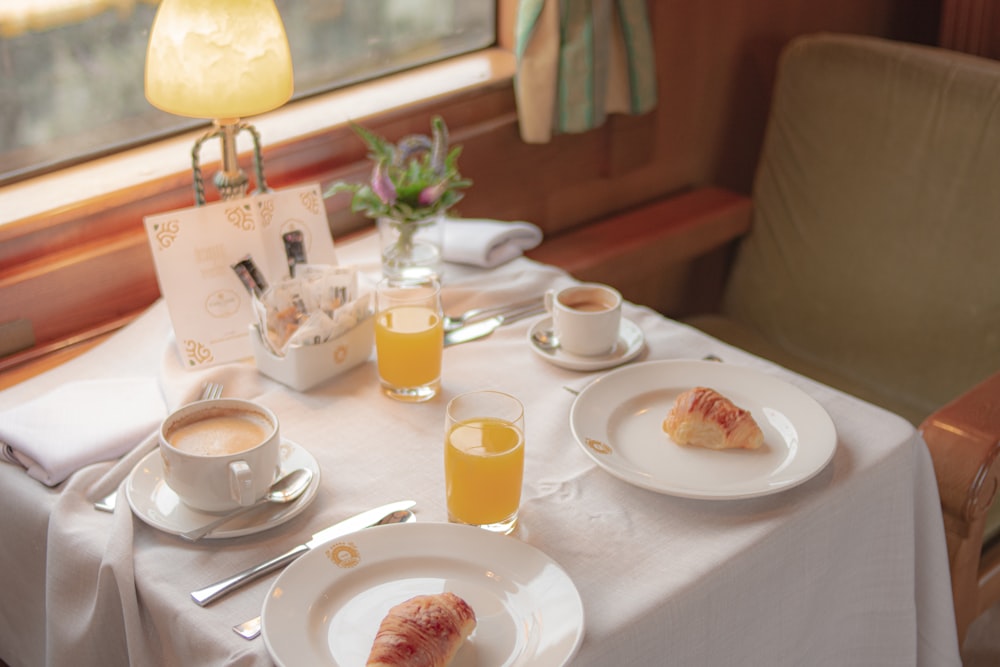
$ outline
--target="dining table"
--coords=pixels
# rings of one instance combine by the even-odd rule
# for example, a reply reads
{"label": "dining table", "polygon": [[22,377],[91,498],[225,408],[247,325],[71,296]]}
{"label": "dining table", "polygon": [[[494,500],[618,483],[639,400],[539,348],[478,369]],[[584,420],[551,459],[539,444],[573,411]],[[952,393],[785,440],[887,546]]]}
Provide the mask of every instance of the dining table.
{"label": "dining table", "polygon": [[[98,346],[60,366],[0,392],[0,412],[79,382],[102,378],[153,379],[168,410],[195,398],[206,383],[221,383],[225,396],[247,398],[268,407],[279,418],[282,437],[310,455],[320,473],[314,495],[299,513],[264,530],[191,542],[143,520],[121,496],[148,459],[149,451],[131,450],[119,458],[86,464],[52,487],[42,483],[16,464],[0,464],[0,658],[9,665],[272,665],[277,661],[263,638],[243,639],[232,626],[261,614],[273,584],[285,573],[273,572],[204,607],[193,603],[190,592],[287,551],[324,527],[372,507],[406,498],[414,500],[415,526],[447,526],[443,456],[445,405],[466,390],[495,389],[514,395],[525,405],[525,464],[518,528],[499,540],[543,555],[571,581],[583,611],[547,609],[534,631],[576,623],[580,636],[564,654],[531,657],[528,646],[504,665],[679,666],[960,666],[941,509],[931,459],[917,429],[895,414],[740,350],[640,304],[624,302],[623,320],[639,338],[620,364],[556,364],[530,345],[529,333],[546,315],[504,324],[487,337],[444,348],[440,395],[424,403],[400,403],[381,394],[375,357],[302,392],[258,372],[253,359],[194,369],[181,362],[166,304],[161,300]],[[822,454],[791,483],[714,495],[710,478],[691,493],[683,483],[658,480],[605,463],[578,422],[629,418],[601,415],[600,403],[615,403],[614,393],[591,401],[585,415],[577,402],[614,377],[612,393],[636,392],[624,370],[661,368],[666,384],[674,361],[696,377],[703,363],[713,377],[740,376],[742,392],[767,409],[770,391],[791,392],[831,426],[828,456]],[[521,256],[492,269],[446,263],[441,279],[444,312],[511,303],[577,281],[564,271]],[[380,274],[377,237],[366,234],[336,244],[337,262],[375,280]],[[94,501],[120,486],[114,512],[96,511]],[[400,538],[383,546],[403,558],[412,547]],[[795,456],[808,459],[814,438],[802,437]],[[112,404],[102,413],[110,425],[118,414]],[[461,551],[462,544],[437,544],[436,549]],[[655,447],[678,447],[665,439]]]}

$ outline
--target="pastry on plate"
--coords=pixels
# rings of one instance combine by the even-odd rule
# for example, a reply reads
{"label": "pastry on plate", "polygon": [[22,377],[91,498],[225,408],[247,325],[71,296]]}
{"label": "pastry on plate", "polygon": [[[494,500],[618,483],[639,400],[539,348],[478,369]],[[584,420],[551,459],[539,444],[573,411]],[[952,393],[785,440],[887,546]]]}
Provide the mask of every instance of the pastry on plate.
{"label": "pastry on plate", "polygon": [[416,596],[391,608],[381,623],[368,658],[367,667],[446,667],[476,626],[475,612],[461,597],[449,592],[437,594]]}
{"label": "pastry on plate", "polygon": [[760,448],[764,442],[763,433],[749,411],[736,406],[729,398],[710,388],[695,387],[682,393],[677,397],[662,426],[664,431],[678,444],[718,450],[727,449],[743,449],[754,450]]}

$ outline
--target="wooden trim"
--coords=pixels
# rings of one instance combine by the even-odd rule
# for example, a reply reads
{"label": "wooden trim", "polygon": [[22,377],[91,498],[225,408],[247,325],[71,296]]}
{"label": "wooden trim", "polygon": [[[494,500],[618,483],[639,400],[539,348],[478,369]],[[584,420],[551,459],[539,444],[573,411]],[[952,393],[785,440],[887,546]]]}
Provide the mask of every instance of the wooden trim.
{"label": "wooden trim", "polygon": [[518,5],[518,0],[497,0],[497,24],[498,46],[505,50],[513,53],[515,48],[515,35]]}
{"label": "wooden trim", "polygon": [[1000,600],[1000,542],[995,542],[983,553],[985,518],[1000,489],[1000,373],[997,373],[928,417],[920,428],[933,460],[942,507],[951,569],[952,587],[959,641],[963,641],[969,625],[980,613]]}
{"label": "wooden trim", "polygon": [[41,347],[36,346],[20,353],[0,358],[0,390],[7,388],[27,379],[58,366],[91,349],[105,340],[113,333],[133,320],[141,313],[132,313],[119,319]]}
{"label": "wooden trim", "polygon": [[981,614],[996,605],[996,601],[1000,599],[1000,542],[995,541],[985,548],[982,553],[978,573],[979,596],[976,614]]}
{"label": "wooden trim", "polygon": [[647,305],[674,317],[714,310],[720,299],[734,242],[749,230],[751,223],[751,202],[749,198],[721,188],[702,187],[657,200],[548,238],[541,246],[526,254],[533,259],[560,267],[580,280],[610,284],[618,288],[626,299]]}
{"label": "wooden trim", "polygon": [[996,0],[942,0],[939,44],[943,47],[977,55],[994,58],[1000,57],[1000,3]]}
{"label": "wooden trim", "polygon": [[652,202],[552,238],[526,254],[534,260],[558,266],[581,279],[590,280],[599,273],[618,263],[641,264],[665,264],[693,259],[745,234],[750,229],[751,205],[749,198],[720,188],[705,187]]}

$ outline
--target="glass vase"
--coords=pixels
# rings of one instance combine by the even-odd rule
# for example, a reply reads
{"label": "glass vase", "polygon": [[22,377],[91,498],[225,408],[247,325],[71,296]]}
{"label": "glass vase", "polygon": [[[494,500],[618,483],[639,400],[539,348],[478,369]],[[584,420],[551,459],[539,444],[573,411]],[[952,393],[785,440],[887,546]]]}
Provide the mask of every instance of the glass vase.
{"label": "glass vase", "polygon": [[381,217],[376,220],[381,250],[381,263],[383,276],[390,278],[422,279],[435,278],[440,279],[441,275],[442,250],[444,225],[444,213],[439,213],[421,220],[406,222],[387,217]]}

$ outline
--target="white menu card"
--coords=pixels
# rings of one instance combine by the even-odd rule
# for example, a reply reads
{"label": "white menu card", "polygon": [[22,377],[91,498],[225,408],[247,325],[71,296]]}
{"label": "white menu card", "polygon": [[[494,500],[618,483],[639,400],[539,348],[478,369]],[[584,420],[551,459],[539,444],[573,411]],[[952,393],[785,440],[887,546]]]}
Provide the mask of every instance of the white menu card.
{"label": "white menu card", "polygon": [[251,357],[249,325],[256,320],[252,304],[252,293],[240,276],[241,266],[253,265],[265,282],[270,284],[289,276],[291,260],[286,250],[286,235],[297,237],[302,254],[297,260],[315,264],[337,265],[337,260],[319,185],[311,184],[144,217],[161,293],[167,304],[179,352],[186,368],[194,369]]}

